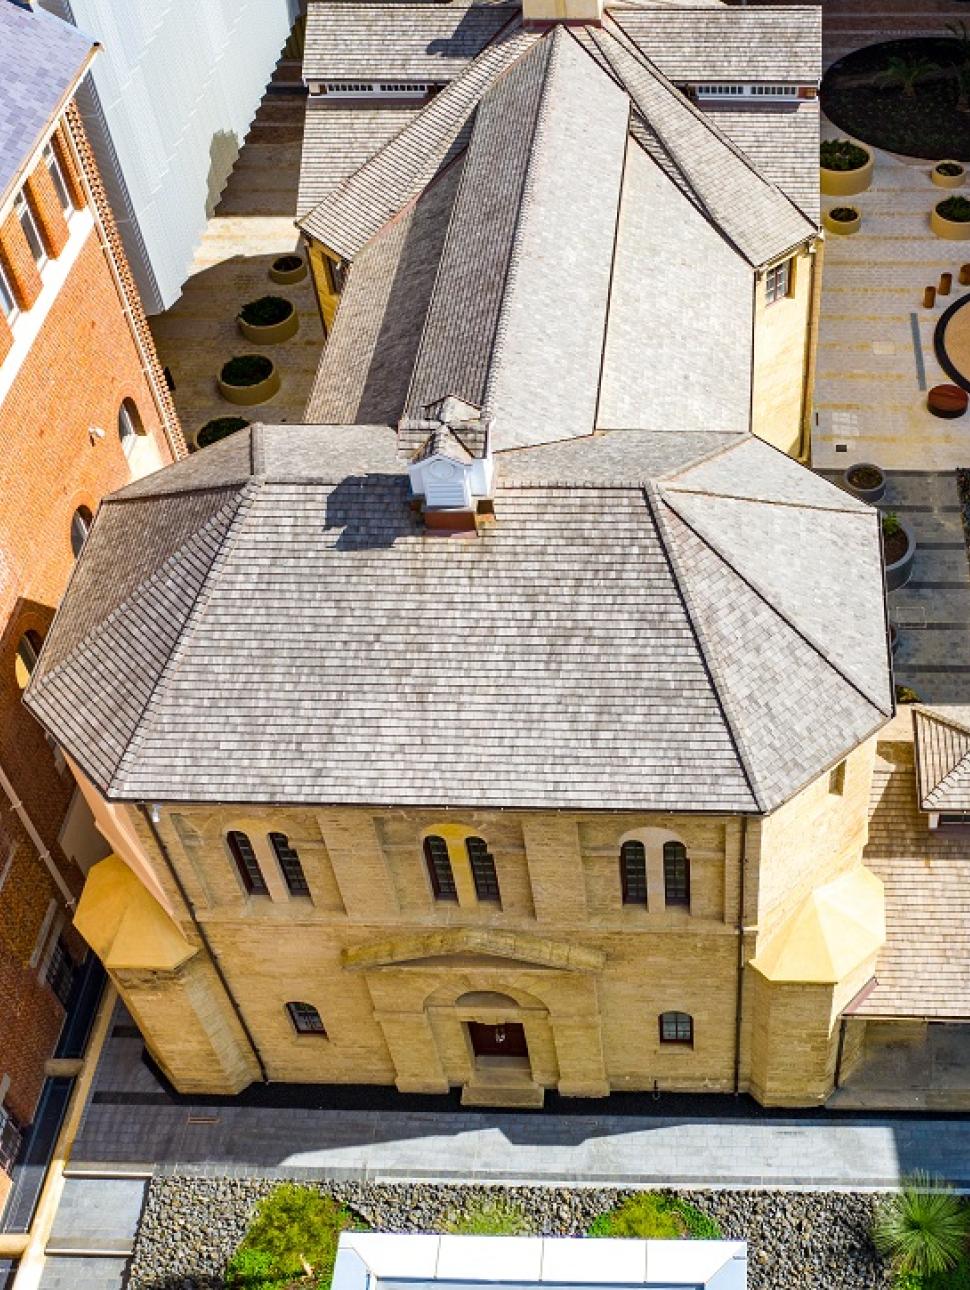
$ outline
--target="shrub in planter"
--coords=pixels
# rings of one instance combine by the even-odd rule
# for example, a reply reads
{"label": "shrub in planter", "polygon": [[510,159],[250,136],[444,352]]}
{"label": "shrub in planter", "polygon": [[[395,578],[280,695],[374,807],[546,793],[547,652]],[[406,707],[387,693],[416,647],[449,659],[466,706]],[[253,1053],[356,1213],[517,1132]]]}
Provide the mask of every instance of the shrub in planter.
{"label": "shrub in planter", "polygon": [[307,268],[304,258],[300,254],[291,253],[276,258],[272,263],[269,270],[271,280],[282,284],[299,282],[306,276]]}
{"label": "shrub in planter", "polygon": [[230,402],[247,405],[263,402],[278,391],[280,383],[279,374],[272,360],[263,355],[242,355],[230,359],[221,370],[218,382],[220,393]]}
{"label": "shrub in planter", "polygon": [[330,1285],[340,1232],[361,1223],[355,1223],[352,1214],[331,1198],[307,1187],[285,1182],[272,1191],[260,1204],[242,1242],[226,1269],[226,1285],[237,1290],[280,1290],[297,1280],[308,1289],[320,1287],[326,1290]]}
{"label": "shrub in planter", "polygon": [[216,418],[207,422],[198,432],[196,436],[196,447],[205,447],[252,424],[245,418],[229,416]]}
{"label": "shrub in planter", "polygon": [[842,235],[850,235],[858,231],[861,224],[861,214],[858,208],[846,205],[835,207],[823,213],[823,224],[829,231]]}
{"label": "shrub in planter", "polygon": [[825,195],[846,196],[862,192],[870,186],[874,167],[874,158],[868,150],[846,139],[824,140],[820,146],[820,168],[821,190]]}
{"label": "shrub in planter", "polygon": [[716,1222],[683,1199],[663,1193],[643,1192],[629,1198],[614,1210],[600,1215],[592,1222],[587,1234],[591,1237],[657,1239],[676,1239],[688,1236],[698,1239],[720,1239],[722,1234]]}
{"label": "shrub in planter", "polygon": [[908,686],[900,685],[895,685],[895,697],[897,705],[913,704],[921,702],[920,697],[917,692]]}
{"label": "shrub in planter", "polygon": [[848,490],[861,500],[873,504],[881,499],[885,492],[886,484],[885,474],[879,467],[869,463],[860,462],[852,465],[845,472],[843,477]]}
{"label": "shrub in planter", "polygon": [[910,529],[899,518],[894,511],[883,513],[881,520],[885,570],[885,579],[887,590],[894,590],[904,585],[911,575],[916,546],[916,541]]}
{"label": "shrub in planter", "polygon": [[955,161],[940,161],[931,171],[931,179],[933,183],[942,188],[956,188],[963,185],[966,173],[963,165]]}
{"label": "shrub in planter", "polygon": [[931,212],[931,225],[937,236],[954,240],[970,239],[970,200],[962,196],[953,196],[940,201]]}
{"label": "shrub in planter", "polygon": [[275,343],[289,338],[297,331],[299,319],[292,302],[282,297],[267,295],[244,305],[237,317],[237,322],[243,335],[258,343]]}

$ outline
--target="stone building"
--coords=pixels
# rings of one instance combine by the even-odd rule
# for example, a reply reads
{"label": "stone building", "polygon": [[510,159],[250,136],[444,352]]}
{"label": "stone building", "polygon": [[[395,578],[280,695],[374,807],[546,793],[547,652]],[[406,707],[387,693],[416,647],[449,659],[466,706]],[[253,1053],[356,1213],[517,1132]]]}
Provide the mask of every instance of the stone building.
{"label": "stone building", "polygon": [[21,704],[22,693],[102,495],[172,460],[183,451],[179,428],[74,103],[75,93],[97,50],[89,39],[58,19],[3,0],[0,4],[0,398],[0,608],[2,663],[0,670],[0,1199],[21,1126],[30,1121],[70,993],[73,961],[86,950],[68,923],[86,868],[106,850],[61,753]]}
{"label": "stone building", "polygon": [[594,1098],[619,1089],[748,1090],[766,1104],[822,1102],[834,1084],[842,1014],[868,985],[886,937],[883,886],[864,864],[876,733],[894,713],[877,515],[753,433],[772,398],[760,320],[798,301],[817,253],[814,221],[661,71],[617,21],[537,22],[527,6],[404,122],[389,143],[303,217],[331,326],[305,425],[255,425],[105,499],[31,683],[26,702],[64,749],[113,854],[90,870],[75,922],[102,958],[161,1068],[182,1091],[233,1092],[256,1080],[381,1083],[418,1093],[461,1087],[465,1104],[540,1105],[545,1089]]}

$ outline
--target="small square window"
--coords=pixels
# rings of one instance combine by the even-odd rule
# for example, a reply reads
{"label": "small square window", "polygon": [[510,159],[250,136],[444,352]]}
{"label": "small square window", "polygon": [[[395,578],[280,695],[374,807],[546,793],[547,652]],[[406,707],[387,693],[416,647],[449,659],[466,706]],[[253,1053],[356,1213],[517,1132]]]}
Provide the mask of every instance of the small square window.
{"label": "small square window", "polygon": [[766,303],[770,305],[790,295],[793,277],[792,270],[792,261],[789,259],[768,269],[765,276]]}
{"label": "small square window", "polygon": [[845,780],[846,763],[843,761],[830,771],[829,778],[829,785],[828,790],[830,794],[841,796],[844,792]]}

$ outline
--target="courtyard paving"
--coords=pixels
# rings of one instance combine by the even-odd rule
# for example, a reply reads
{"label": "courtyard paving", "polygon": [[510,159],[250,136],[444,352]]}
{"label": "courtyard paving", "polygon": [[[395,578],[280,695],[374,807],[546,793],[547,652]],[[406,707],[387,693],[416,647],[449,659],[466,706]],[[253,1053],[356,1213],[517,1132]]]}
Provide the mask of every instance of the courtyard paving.
{"label": "courtyard paving", "polygon": [[[297,65],[283,63],[266,93],[221,198],[207,226],[179,301],[167,311],[149,320],[162,364],[168,367],[175,381],[174,399],[188,441],[210,418],[237,415],[273,423],[300,422],[323,345],[322,328],[309,277],[296,285],[281,286],[268,279],[269,266],[277,256],[297,250],[298,238],[294,224],[303,130],[304,97],[292,89]],[[256,352],[268,354],[281,370],[281,389],[271,400],[252,408],[236,407],[221,398],[215,380],[222,363],[235,355]],[[240,335],[234,318],[243,304],[270,293],[292,300],[299,314],[299,331],[291,340],[271,346],[255,346]]]}

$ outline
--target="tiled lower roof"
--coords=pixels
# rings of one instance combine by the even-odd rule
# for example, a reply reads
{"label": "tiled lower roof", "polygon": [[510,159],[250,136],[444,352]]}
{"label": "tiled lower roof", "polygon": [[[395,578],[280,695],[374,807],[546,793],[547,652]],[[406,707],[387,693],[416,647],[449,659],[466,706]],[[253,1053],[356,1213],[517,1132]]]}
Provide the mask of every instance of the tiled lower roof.
{"label": "tiled lower roof", "polygon": [[766,177],[784,191],[814,223],[820,219],[820,194],[817,162],[820,136],[820,116],[818,100],[802,100],[797,103],[765,103],[742,107],[703,104],[703,110],[728,137],[750,158]]}
{"label": "tiled lower roof", "polygon": [[942,710],[918,708],[914,714],[918,798],[921,809],[928,812],[970,813],[970,709],[961,708]]}
{"label": "tiled lower roof", "polygon": [[420,105],[407,106],[397,103],[375,106],[309,97],[306,106],[297,209],[297,216],[304,215],[340,186],[410,122],[419,110]]}

